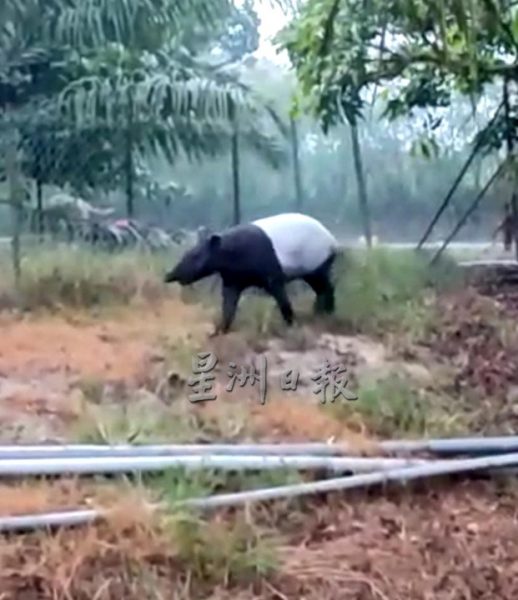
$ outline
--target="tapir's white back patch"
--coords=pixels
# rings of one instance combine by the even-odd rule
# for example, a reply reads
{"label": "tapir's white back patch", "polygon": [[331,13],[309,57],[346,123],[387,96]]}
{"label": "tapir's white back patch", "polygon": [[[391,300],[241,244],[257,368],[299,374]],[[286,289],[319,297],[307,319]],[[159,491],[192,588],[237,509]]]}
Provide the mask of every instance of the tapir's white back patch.
{"label": "tapir's white back patch", "polygon": [[312,272],[322,264],[338,246],[337,240],[320,222],[313,218],[299,213],[285,213],[256,220],[252,223],[261,229],[271,241],[278,260],[285,274],[290,277],[299,277]]}

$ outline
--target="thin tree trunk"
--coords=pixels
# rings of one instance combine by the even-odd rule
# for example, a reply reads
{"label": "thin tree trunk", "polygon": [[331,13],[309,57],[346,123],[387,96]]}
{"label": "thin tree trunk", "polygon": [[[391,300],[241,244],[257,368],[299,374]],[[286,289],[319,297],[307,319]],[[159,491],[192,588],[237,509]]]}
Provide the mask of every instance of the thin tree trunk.
{"label": "thin tree trunk", "polygon": [[[511,210],[513,218],[514,227],[513,230],[513,234],[515,249],[515,258],[518,262],[518,203],[516,191],[513,191],[511,199]],[[513,181],[513,188],[515,184],[515,181]]]}
{"label": "thin tree trunk", "polygon": [[478,194],[482,188],[482,178],[484,163],[484,156],[480,153],[475,162],[474,168],[475,190]]}
{"label": "thin tree trunk", "polygon": [[350,127],[353,155],[355,172],[357,180],[359,200],[360,211],[362,219],[364,234],[368,248],[370,248],[372,244],[372,240],[370,216],[367,193],[366,188],[359,140],[357,125],[352,123]]}
{"label": "thin tree trunk", "polygon": [[439,258],[452,240],[471,215],[474,213],[481,201],[489,189],[495,182],[501,174],[504,169],[505,161],[499,165],[485,185],[476,197],[472,204],[463,215],[451,233],[444,241],[442,245],[433,257],[430,264],[436,263]]}
{"label": "thin tree trunk", "polygon": [[128,218],[133,218],[135,213],[134,200],[134,181],[133,146],[133,105],[131,95],[129,95],[128,100],[127,126],[126,137],[126,155],[125,168],[126,190],[126,210]]}
{"label": "thin tree trunk", "polygon": [[233,186],[233,225],[238,225],[241,221],[241,211],[240,192],[239,169],[239,136],[237,124],[232,135],[231,154],[231,162]]}
{"label": "thin tree trunk", "polygon": [[513,228],[513,237],[515,249],[515,257],[518,261],[518,206],[516,188],[517,179],[514,173],[514,167],[509,167],[513,159],[514,147],[514,141],[511,131],[509,93],[509,81],[507,77],[504,80],[503,97],[506,125],[507,150],[508,168],[511,168],[513,173],[511,180],[512,184],[511,205],[511,209]]}
{"label": "thin tree trunk", "polygon": [[[417,249],[420,250],[428,238],[435,225],[449,204],[453,195],[464,177],[469,167],[477,155],[481,147],[484,137],[480,136],[473,147],[469,156],[456,178],[453,184],[448,191],[440,206],[417,245]],[[505,102],[501,102],[486,127],[486,131],[492,128]]]}
{"label": "thin tree trunk", "polygon": [[43,237],[44,230],[43,213],[43,183],[39,178],[36,182],[37,206],[37,224],[38,222],[37,228],[40,241],[42,241]]}
{"label": "thin tree trunk", "polygon": [[296,208],[298,212],[302,210],[303,201],[299,155],[299,149],[297,125],[296,121],[290,117],[292,151],[294,176],[294,181],[296,200]]}
{"label": "thin tree trunk", "polygon": [[14,126],[9,142],[6,154],[6,172],[9,189],[9,201],[11,206],[12,224],[12,241],[11,245],[12,253],[12,261],[16,292],[18,296],[20,289],[21,270],[20,249],[20,238],[22,225],[21,186],[17,161],[17,138],[18,132]]}

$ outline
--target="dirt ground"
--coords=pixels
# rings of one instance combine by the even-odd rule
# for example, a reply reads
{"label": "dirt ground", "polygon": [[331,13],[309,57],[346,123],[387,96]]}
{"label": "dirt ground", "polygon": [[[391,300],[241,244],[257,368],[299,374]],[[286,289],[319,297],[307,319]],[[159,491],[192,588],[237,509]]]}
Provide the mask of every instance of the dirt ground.
{"label": "dirt ground", "polygon": [[[347,500],[337,495],[307,502],[303,510],[281,512],[276,515],[277,571],[272,577],[255,577],[254,582],[224,581],[224,567],[204,585],[186,577],[196,568],[194,563],[178,555],[171,541],[151,530],[147,518],[127,501],[121,505],[119,515],[105,525],[65,531],[49,536],[34,534],[4,542],[0,554],[0,583],[4,598],[98,598],[107,599],[152,597],[205,598],[305,598],[381,600],[388,599],[514,599],[518,591],[518,516],[516,506],[516,491],[498,491],[492,482],[442,482],[407,490],[349,494]],[[64,506],[81,496],[72,484],[62,484],[61,490],[54,490],[54,503],[60,498]],[[205,543],[218,543],[217,532],[221,522],[215,522],[213,539]],[[148,595],[151,580],[156,596]]]}
{"label": "dirt ground", "polygon": [[[277,532],[278,568],[274,576],[256,577],[251,584],[217,580],[205,588],[190,579],[194,566],[149,529],[138,508],[125,508],[125,521],[44,536],[38,534],[5,539],[0,552],[0,594],[4,600],[154,598],[284,598],[385,600],[516,599],[518,595],[518,485],[512,479],[501,486],[485,481],[430,482],[423,486],[331,496],[309,500],[296,510],[256,508],[252,518],[258,528],[268,525]],[[109,315],[2,316],[0,346],[0,418],[2,442],[69,439],[72,426],[82,418],[83,402],[103,404],[110,389],[137,390],[159,398],[150,410],[177,410],[178,398],[162,398],[153,386],[159,374],[180,385],[179,400],[185,404],[185,380],[192,353],[210,347],[222,361],[250,358],[254,353],[238,334],[208,343],[206,335],[210,328],[199,308],[173,300],[144,309],[131,308]],[[434,366],[454,365],[454,377],[447,383],[451,390],[480,389],[494,398],[494,404],[481,410],[485,420],[496,411],[505,415],[506,422],[516,416],[514,393],[518,380],[514,350],[516,325],[510,326],[505,340],[496,332],[498,319],[515,320],[518,303],[512,298],[483,299],[472,291],[460,297],[444,298],[442,325],[410,354],[389,351],[379,341],[364,337],[315,335],[308,329],[303,333],[311,339],[285,345],[271,339],[265,347],[272,386],[285,368],[296,366],[306,374],[323,359],[346,358],[356,380],[393,369],[404,369],[423,388],[434,384]],[[293,396],[274,392],[264,406],[254,397],[226,393],[219,382],[220,399],[204,408],[190,404],[190,410],[221,421],[226,427],[243,410],[242,425],[248,434],[263,440],[347,440],[363,451],[369,444],[370,435],[339,420],[321,407],[304,383]],[[121,504],[116,487],[66,481],[49,484],[1,485],[0,508],[1,515],[45,510],[50,507],[73,508],[82,503]],[[135,583],[142,573],[131,561],[136,561],[153,577],[152,584]]]}

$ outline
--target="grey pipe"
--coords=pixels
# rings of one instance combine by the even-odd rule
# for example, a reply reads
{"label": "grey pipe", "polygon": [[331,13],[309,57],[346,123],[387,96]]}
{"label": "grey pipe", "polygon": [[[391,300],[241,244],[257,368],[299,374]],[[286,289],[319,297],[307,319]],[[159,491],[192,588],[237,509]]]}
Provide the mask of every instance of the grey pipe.
{"label": "grey pipe", "polygon": [[131,445],[90,445],[86,444],[52,445],[0,446],[0,460],[7,459],[50,458],[56,457],[85,458],[89,457],[104,456],[116,457],[147,456],[200,455],[206,454],[217,455],[313,455],[330,456],[343,455],[351,452],[354,448],[346,444],[311,443],[297,444],[236,444],[195,444]]}
{"label": "grey pipe", "polygon": [[[391,470],[381,473],[374,473],[301,484],[256,490],[230,494],[221,494],[206,498],[195,498],[177,502],[176,505],[202,509],[207,509],[240,504],[248,502],[300,496],[305,494],[343,490],[396,481],[403,482],[427,477],[495,468],[512,467],[518,463],[518,453],[500,456],[459,460],[443,461],[433,464]],[[9,517],[0,517],[0,531],[30,530],[45,527],[70,526],[90,523],[102,516],[101,512],[93,510],[77,510],[73,511]]]}
{"label": "grey pipe", "polygon": [[[91,444],[0,446],[0,459],[21,459],[55,457],[83,457],[108,456],[112,457],[194,455],[208,454],[215,455],[306,455],[337,456],[355,452],[354,444],[315,443],[236,444],[198,444],[126,445],[99,445]],[[489,454],[509,452],[518,452],[518,436],[502,436],[500,437],[468,437],[421,440],[390,440],[372,443],[372,448],[384,452],[429,452],[442,456],[449,456],[457,454]]]}
{"label": "grey pipe", "polygon": [[382,442],[380,445],[383,450],[389,452],[429,452],[441,456],[449,456],[461,454],[479,455],[498,454],[514,452],[518,452],[518,436],[504,436],[500,437],[474,437],[421,440],[391,440]]}
{"label": "grey pipe", "polygon": [[89,524],[100,517],[101,513],[95,510],[86,510],[78,510],[27,515],[3,517],[0,517],[0,532],[5,532],[24,531],[45,528],[73,526]]}
{"label": "grey pipe", "polygon": [[332,471],[371,471],[422,464],[427,461],[399,459],[373,458],[340,458],[309,456],[205,456],[138,457],[121,457],[63,458],[0,460],[0,477],[78,474],[110,474],[140,471],[159,471],[170,468],[182,467],[188,470],[219,469],[236,471],[241,470],[268,470],[288,468],[303,469],[324,469]]}
{"label": "grey pipe", "polygon": [[383,484],[392,481],[404,482],[426,477],[512,466],[518,465],[518,453],[492,457],[476,458],[444,461],[385,471],[338,478],[321,481],[276,487],[235,493],[221,494],[206,498],[189,499],[178,503],[189,507],[205,509],[242,504],[254,501],[260,501],[301,496],[307,494],[335,491],[364,487],[376,484]]}

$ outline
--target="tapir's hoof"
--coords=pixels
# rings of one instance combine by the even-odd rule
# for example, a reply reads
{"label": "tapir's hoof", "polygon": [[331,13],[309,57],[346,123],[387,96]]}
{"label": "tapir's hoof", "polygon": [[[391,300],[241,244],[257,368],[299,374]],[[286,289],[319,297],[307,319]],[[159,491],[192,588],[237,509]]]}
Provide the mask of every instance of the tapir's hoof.
{"label": "tapir's hoof", "polygon": [[215,328],[215,329],[210,335],[209,333],[209,338],[212,338],[228,334],[230,330],[230,327],[225,327],[219,326]]}

